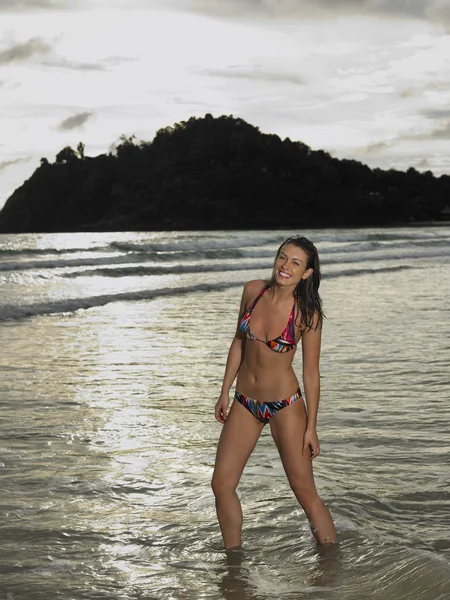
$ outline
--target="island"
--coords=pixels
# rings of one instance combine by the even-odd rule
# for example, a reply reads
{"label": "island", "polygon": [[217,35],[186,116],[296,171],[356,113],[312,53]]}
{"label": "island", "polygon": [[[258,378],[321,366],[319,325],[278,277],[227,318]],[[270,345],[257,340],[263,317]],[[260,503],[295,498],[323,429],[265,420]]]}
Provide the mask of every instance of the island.
{"label": "island", "polygon": [[338,159],[321,150],[313,150],[302,142],[264,133],[241,118],[205,115],[159,130],[152,141],[139,141],[133,136],[122,136],[112,152],[94,157],[86,156],[84,143],[80,142],[76,149],[65,147],[57,154],[53,164],[44,157],[31,177],[12,194],[0,212],[0,233],[52,232],[263,229],[384,226],[409,223],[438,221],[447,210],[450,197],[450,175],[435,177],[431,171],[421,173],[411,167],[407,171],[374,169],[356,160]]}

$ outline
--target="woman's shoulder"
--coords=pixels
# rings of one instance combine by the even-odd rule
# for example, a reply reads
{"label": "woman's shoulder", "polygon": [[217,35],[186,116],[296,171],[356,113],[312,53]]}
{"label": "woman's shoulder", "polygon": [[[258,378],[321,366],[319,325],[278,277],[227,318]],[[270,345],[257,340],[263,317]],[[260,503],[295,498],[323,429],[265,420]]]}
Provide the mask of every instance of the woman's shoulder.
{"label": "woman's shoulder", "polygon": [[260,291],[264,288],[267,283],[263,280],[252,280],[245,283],[242,294],[241,303],[241,314],[255,301]]}
{"label": "woman's shoulder", "polygon": [[267,281],[260,279],[256,279],[258,280],[251,280],[247,282],[244,286],[244,295],[257,295],[268,283]]}

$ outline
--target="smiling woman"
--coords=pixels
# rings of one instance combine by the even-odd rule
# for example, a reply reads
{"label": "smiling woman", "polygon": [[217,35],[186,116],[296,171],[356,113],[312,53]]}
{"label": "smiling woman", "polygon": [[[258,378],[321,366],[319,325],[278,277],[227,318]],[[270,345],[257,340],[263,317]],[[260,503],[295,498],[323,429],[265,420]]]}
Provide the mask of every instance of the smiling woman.
{"label": "smiling woman", "polygon": [[[270,284],[260,280],[249,281],[244,288],[236,333],[230,348],[221,393],[215,409],[216,419],[224,425],[219,442],[212,485],[216,500],[217,513],[226,549],[231,550],[241,547],[242,511],[236,491],[242,472],[264,427],[268,422],[292,490],[307,516],[316,539],[321,545],[336,542],[336,533],[331,515],[317,494],[313,478],[312,459],[319,455],[320,449],[316,428],[320,385],[319,362],[321,332],[323,316],[318,288],[320,281],[320,268],[317,250],[309,240],[299,237],[284,240],[277,252]],[[301,338],[303,361],[303,379],[306,395],[307,411],[304,404],[298,380],[292,367],[296,347]],[[237,375],[235,399],[228,415],[229,391]],[[274,337],[281,330],[281,335]]]}
{"label": "smiling woman", "polygon": [[[248,299],[248,307],[271,280],[273,261],[280,243],[292,232],[274,231],[32,234],[0,235],[1,416],[0,433],[0,599],[43,600],[58,598],[157,598],[163,600],[256,598],[263,600],[382,598],[386,600],[439,600],[450,598],[450,517],[449,472],[450,456],[448,350],[450,331],[447,296],[441,292],[450,288],[450,227],[307,230],[319,249],[323,274],[320,289],[328,319],[322,333],[320,418],[321,455],[312,462],[320,496],[332,510],[339,534],[339,545],[317,546],[308,529],[308,521],[291,495],[269,428],[265,426],[238,490],[245,517],[245,552],[223,553],[209,482],[221,426],[211,415],[229,339],[234,336],[239,290],[246,280],[258,282]],[[270,286],[257,301],[249,321],[250,331],[264,342],[282,334],[294,304],[294,294],[274,303]],[[276,354],[262,342],[246,339],[246,359],[258,355],[273,367],[294,355],[294,349]],[[269,420],[272,424],[302,407],[297,394]],[[297,391],[293,385],[280,395],[260,396],[264,400],[284,399]],[[239,381],[238,393],[259,399]],[[293,367],[301,374],[300,352],[295,352]],[[248,409],[236,403],[244,417],[257,421]],[[293,275],[295,265],[286,262],[282,271]]]}

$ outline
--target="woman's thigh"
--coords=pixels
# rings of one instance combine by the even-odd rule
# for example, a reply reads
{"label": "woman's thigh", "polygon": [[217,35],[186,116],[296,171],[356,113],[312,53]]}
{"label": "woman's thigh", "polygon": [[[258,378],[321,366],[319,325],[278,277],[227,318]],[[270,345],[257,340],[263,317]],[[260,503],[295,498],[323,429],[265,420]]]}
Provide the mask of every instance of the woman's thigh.
{"label": "woman's thigh", "polygon": [[264,425],[255,418],[247,409],[234,400],[222,430],[218,445],[215,468],[213,478],[213,485],[223,487],[236,489],[243,470],[259,438]]}
{"label": "woman's thigh", "polygon": [[306,492],[315,493],[315,487],[313,477],[312,462],[308,456],[303,456],[303,440],[306,427],[306,412],[302,400],[300,399],[294,403],[278,411],[270,421],[271,431],[274,440],[278,449],[283,466],[291,486],[297,490],[302,489]]}

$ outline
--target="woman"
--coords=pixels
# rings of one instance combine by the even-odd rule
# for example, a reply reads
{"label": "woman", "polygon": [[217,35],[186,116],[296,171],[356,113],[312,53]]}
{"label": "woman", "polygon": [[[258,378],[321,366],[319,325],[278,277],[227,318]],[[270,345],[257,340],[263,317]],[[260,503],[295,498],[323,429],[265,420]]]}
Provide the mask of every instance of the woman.
{"label": "woman", "polygon": [[[270,423],[271,433],[279,452],[290,486],[308,518],[315,538],[321,544],[336,542],[336,533],[332,517],[317,493],[313,479],[312,460],[319,455],[320,448],[316,428],[320,386],[319,359],[323,315],[319,293],[320,273],[319,257],[315,246],[305,237],[285,239],[277,252],[270,284],[261,280],[249,281],[244,287],[236,333],[229,351],[221,393],[215,407],[215,417],[223,426],[218,446],[212,485],[216,500],[217,514],[226,550],[241,546],[242,510],[236,491],[243,470],[265,424]],[[306,397],[306,412],[297,378],[292,367],[296,346],[301,341],[303,361],[303,381]],[[237,375],[236,394],[228,415],[229,391]]]}

